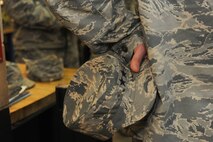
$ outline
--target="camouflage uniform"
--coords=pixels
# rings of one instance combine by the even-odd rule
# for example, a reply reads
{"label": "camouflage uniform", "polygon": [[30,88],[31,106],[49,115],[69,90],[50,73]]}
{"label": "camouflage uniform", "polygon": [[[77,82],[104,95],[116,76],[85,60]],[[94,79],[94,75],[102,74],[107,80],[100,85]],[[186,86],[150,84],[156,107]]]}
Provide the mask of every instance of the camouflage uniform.
{"label": "camouflage uniform", "polygon": [[126,8],[135,14],[139,13],[138,12],[138,7],[137,9],[138,5],[137,0],[125,0],[125,2]]}
{"label": "camouflage uniform", "polygon": [[[125,127],[127,132],[133,137],[135,141],[152,142],[175,142],[179,141],[190,142],[208,142],[213,141],[213,42],[213,2],[209,0],[138,0],[138,8],[140,15],[134,15],[125,8],[124,1],[120,0],[112,1],[90,0],[48,0],[50,6],[61,22],[69,29],[77,35],[95,52],[101,54],[100,57],[94,59],[86,63],[80,68],[71,82],[66,95],[64,103],[64,121],[66,126],[70,128],[87,134],[103,140],[109,138],[111,133],[115,132],[120,128]],[[142,70],[135,75],[126,69],[131,58],[132,51],[138,43],[142,43],[142,38],[141,29],[143,26],[144,39],[148,54],[148,60],[146,57],[141,65]],[[119,88],[125,90],[131,90],[130,92],[120,91]],[[137,100],[133,98],[142,95]],[[135,92],[139,87],[141,90]],[[142,106],[138,105],[140,101]],[[128,118],[133,121],[127,121]],[[130,83],[134,81],[134,85]]]}
{"label": "camouflage uniform", "polygon": [[[74,65],[67,64],[71,60],[65,61],[67,66],[78,67],[79,60],[76,46],[72,46],[68,47],[67,41],[69,37],[65,37],[69,34],[66,35],[66,31],[63,31],[61,25],[57,21],[54,15],[50,11],[45,2],[45,0],[4,0],[4,6],[10,16],[14,19],[16,26],[16,30],[13,38],[13,42],[15,47],[15,57],[17,62],[23,62],[23,58],[32,59],[39,59],[47,55],[53,54],[59,57],[67,59],[71,59],[78,63]],[[74,52],[75,57],[68,54]],[[70,58],[64,57],[66,52],[66,54]],[[72,50],[69,49],[72,48]]]}
{"label": "camouflage uniform", "polygon": [[160,99],[156,106],[156,108],[147,123],[146,128],[141,130],[136,136],[137,138],[147,142],[169,142],[173,141],[194,142],[213,142],[213,56],[213,1],[209,0],[139,0],[139,8],[140,16],[145,33],[148,52],[148,56],[150,60],[156,86],[160,95]]}

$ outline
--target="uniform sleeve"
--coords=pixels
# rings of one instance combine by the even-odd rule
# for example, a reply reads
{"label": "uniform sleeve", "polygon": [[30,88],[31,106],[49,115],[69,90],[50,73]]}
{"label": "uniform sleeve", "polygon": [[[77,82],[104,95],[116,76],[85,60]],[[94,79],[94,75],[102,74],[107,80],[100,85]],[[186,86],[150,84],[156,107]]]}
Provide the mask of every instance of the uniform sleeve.
{"label": "uniform sleeve", "polygon": [[43,28],[41,29],[52,28],[56,26],[56,25],[58,26],[55,16],[53,15],[49,9],[42,1],[26,0],[4,0],[4,6],[9,15],[13,18],[16,23],[20,25],[25,27],[36,28]]}
{"label": "uniform sleeve", "polygon": [[[128,57],[130,57],[135,46],[143,42],[142,39],[142,33],[140,27],[140,21],[138,17],[126,9],[125,5],[124,0],[106,0],[108,1],[102,0],[47,0],[50,7],[53,12],[58,18],[62,24],[77,35],[87,46],[91,48],[92,52],[97,53],[103,53],[110,49],[115,50],[121,54],[128,53]],[[120,52],[119,48],[123,48],[121,50],[125,52]],[[130,52],[126,52],[127,50]]]}

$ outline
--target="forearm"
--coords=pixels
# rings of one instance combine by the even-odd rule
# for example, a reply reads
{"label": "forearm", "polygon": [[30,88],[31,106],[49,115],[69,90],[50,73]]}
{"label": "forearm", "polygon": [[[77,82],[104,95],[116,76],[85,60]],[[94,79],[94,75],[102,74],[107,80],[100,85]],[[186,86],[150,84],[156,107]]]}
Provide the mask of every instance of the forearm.
{"label": "forearm", "polygon": [[[95,0],[91,1],[87,0],[76,0],[68,1],[70,0],[65,1],[59,0],[47,0],[50,6],[53,11],[63,24],[65,26],[70,30],[76,34],[85,44],[91,48],[93,52],[98,53],[102,53],[108,51],[112,47],[117,48],[121,48],[116,44],[125,44],[126,46],[133,45],[138,43],[142,43],[142,38],[135,38],[137,36],[130,35],[136,30],[140,26],[140,22],[138,18],[126,9],[123,0],[119,0],[113,1],[114,0],[107,1]],[[130,40],[125,41],[122,39],[129,39],[134,38],[134,42],[135,43],[123,43]],[[135,48],[131,46],[132,50]],[[134,37],[128,37],[129,35]]]}

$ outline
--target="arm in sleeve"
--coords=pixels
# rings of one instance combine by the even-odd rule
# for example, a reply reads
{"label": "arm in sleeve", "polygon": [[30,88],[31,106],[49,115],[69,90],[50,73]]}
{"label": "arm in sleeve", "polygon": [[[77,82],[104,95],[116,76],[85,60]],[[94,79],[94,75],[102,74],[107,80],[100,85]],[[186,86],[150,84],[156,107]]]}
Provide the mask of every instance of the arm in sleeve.
{"label": "arm in sleeve", "polygon": [[[46,0],[53,12],[58,18],[62,24],[75,34],[95,53],[103,53],[112,48],[116,50],[121,47],[126,45],[128,49],[132,52],[136,45],[142,43],[142,32],[140,26],[140,21],[138,17],[126,9],[125,5],[124,0],[110,0],[106,1],[102,0]],[[133,54],[128,53],[130,57]],[[131,38],[131,43],[129,42]]]}
{"label": "arm in sleeve", "polygon": [[57,25],[58,25],[55,17],[48,8],[45,4],[41,3],[41,1],[27,0],[4,0],[4,6],[9,15],[14,19],[16,23],[22,26],[27,27],[34,28],[38,28],[47,29],[55,27]]}

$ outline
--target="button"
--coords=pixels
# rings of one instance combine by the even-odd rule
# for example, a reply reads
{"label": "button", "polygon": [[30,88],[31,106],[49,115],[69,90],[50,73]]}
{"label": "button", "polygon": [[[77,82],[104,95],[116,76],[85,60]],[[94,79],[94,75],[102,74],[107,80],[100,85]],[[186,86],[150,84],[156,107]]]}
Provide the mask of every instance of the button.
{"label": "button", "polygon": [[122,47],[122,51],[127,52],[128,52],[128,49],[126,45],[125,45],[123,46]]}

